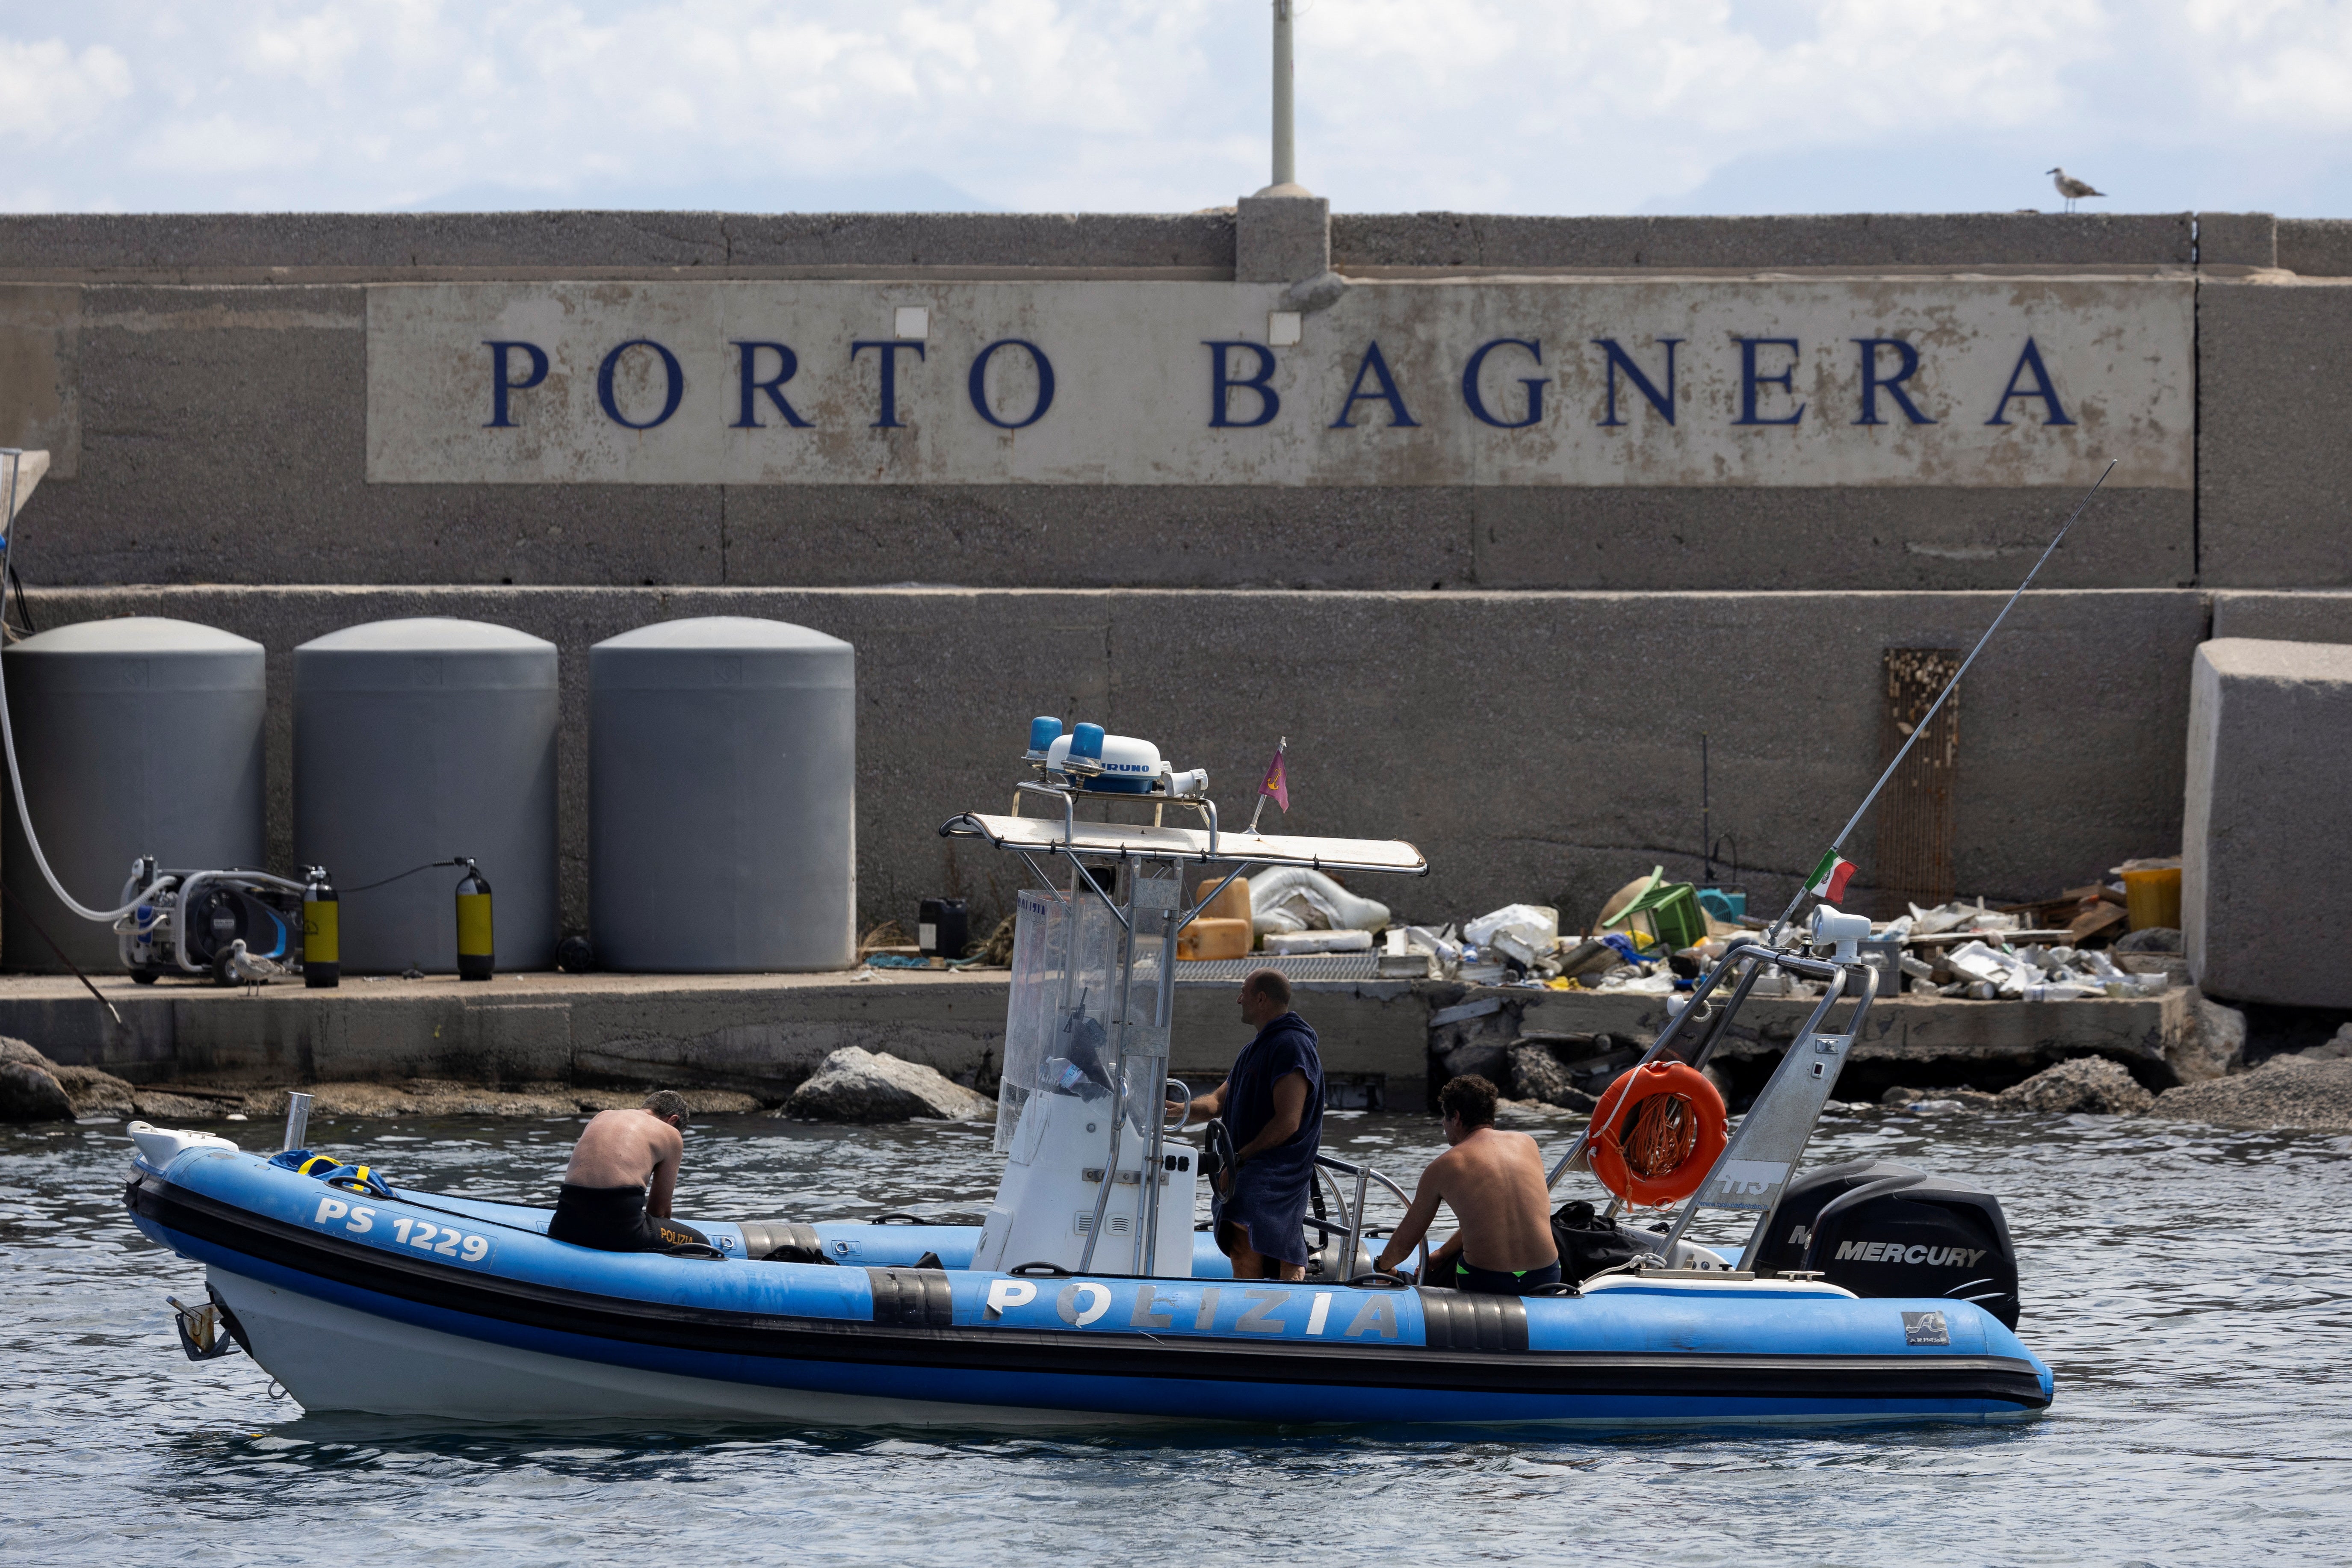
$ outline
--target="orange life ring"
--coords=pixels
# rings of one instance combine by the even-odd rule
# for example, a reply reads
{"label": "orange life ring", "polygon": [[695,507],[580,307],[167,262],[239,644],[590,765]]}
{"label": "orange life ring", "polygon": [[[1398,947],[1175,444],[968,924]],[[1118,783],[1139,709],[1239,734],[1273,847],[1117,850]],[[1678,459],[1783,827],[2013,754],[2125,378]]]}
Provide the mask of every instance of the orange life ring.
{"label": "orange life ring", "polygon": [[1597,1103],[1587,1141],[1587,1159],[1595,1176],[1612,1194],[1636,1205],[1661,1206],[1680,1201],[1695,1193],[1727,1144],[1727,1112],[1718,1089],[1701,1072],[1681,1060],[1664,1059],[1626,1070],[1609,1087]]}

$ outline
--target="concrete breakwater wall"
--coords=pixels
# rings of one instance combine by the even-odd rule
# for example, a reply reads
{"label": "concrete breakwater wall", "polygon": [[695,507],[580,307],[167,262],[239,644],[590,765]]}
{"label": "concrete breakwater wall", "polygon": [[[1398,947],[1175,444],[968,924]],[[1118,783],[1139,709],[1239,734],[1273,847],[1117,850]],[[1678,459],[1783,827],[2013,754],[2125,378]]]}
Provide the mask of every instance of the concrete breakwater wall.
{"label": "concrete breakwater wall", "polygon": [[[70,978],[16,976],[0,982],[0,1034],[25,1039],[60,1064],[98,1068],[139,1085],[202,1085],[262,1090],[320,1082],[630,1085],[747,1093],[777,1104],[833,1051],[851,1046],[920,1063],[993,1094],[1002,1065],[1008,986],[1003,973],[900,973],[886,976],[505,976],[487,986],[446,980],[348,982],[336,993],[276,987],[250,995],[200,986],[100,982],[125,1021],[118,1029]],[[1506,1048],[1520,1037],[1646,1042],[1667,1022],[1664,997],[1622,994],[1562,994],[1399,981],[1299,982],[1297,1005],[1317,1028],[1334,1102],[1414,1110],[1465,1048],[1495,1058],[1468,1064],[1510,1085]],[[2095,1055],[2122,1063],[2147,1087],[2158,1089],[2221,1070],[2198,1055],[2193,993],[2180,987],[2148,999],[2002,1004],[1906,996],[1877,1004],[1840,1089],[1845,1099],[1874,1100],[1886,1087],[1959,1083],[2003,1089],[2058,1061]],[[1200,1091],[1220,1080],[1246,1037],[1230,984],[1183,983],[1178,989],[1171,1071]],[[1739,1094],[1758,1089],[1813,1005],[1809,999],[1753,1000],[1717,1061]]]}
{"label": "concrete breakwater wall", "polygon": [[[1410,918],[1459,918],[1517,899],[1559,900],[1572,917],[1651,863],[1697,870],[1697,735],[1710,737],[1716,816],[1762,899],[1783,897],[1880,764],[1886,649],[1966,647],[2107,451],[2134,453],[1962,694],[1953,837],[1958,891],[2036,897],[2179,844],[2189,653],[2211,635],[2352,640],[2352,394],[2331,367],[2352,344],[2352,226],[2238,214],[1636,219],[1328,214],[1321,204],[1244,201],[1238,210],[1165,216],[633,214],[0,218],[0,437],[54,452],[16,552],[39,625],[142,613],[225,626],[270,650],[271,857],[290,858],[288,650],[310,636],[387,616],[468,616],[548,637],[563,653],[562,923],[585,926],[585,647],[647,621],[719,613],[777,616],[851,640],[859,651],[860,918],[908,918],[920,896],[964,894],[982,921],[1004,907],[1013,870],[936,839],[945,816],[1004,800],[1025,719],[1049,711],[1150,737],[1238,804],[1278,733],[1290,736],[1298,830],[1411,837],[1435,872],[1379,894]],[[1099,432],[1100,474],[1055,421],[1089,416],[1088,364],[1138,424]],[[722,421],[730,439],[822,445],[801,468],[695,458]],[[1259,352],[1281,359],[1285,447],[1249,448]],[[1061,398],[985,376],[1056,356]],[[1132,315],[1167,362],[1132,370],[1113,351]],[[767,290],[740,342],[712,289]],[[573,363],[548,308],[604,315]],[[666,424],[661,353],[702,400]],[[585,423],[535,448],[561,395]],[[417,290],[439,290],[431,342],[413,336]],[[1136,452],[1166,452],[1171,478],[1136,482]],[[876,403],[885,361],[905,374],[895,413]],[[765,338],[798,347],[797,381]]]}
{"label": "concrete breakwater wall", "polygon": [[[1654,862],[1696,875],[1699,795],[1696,735],[1709,733],[1715,826],[1736,833],[1749,879],[1769,889],[1802,871],[1878,770],[1880,650],[1890,646],[1965,646],[2000,606],[1998,594],[1283,593],[1211,591],[135,587],[35,591],[30,601],[41,626],[125,614],[168,616],[220,626],[264,643],[270,659],[269,828],[273,863],[291,863],[291,648],[335,627],[396,616],[456,616],[508,625],[557,643],[562,685],[559,772],[563,922],[587,927],[587,647],[650,620],[717,614],[774,616],[845,638],[858,647],[858,883],[862,918],[908,920],[922,896],[961,894],[985,917],[1005,910],[1024,872],[1015,859],[940,839],[937,826],[958,812],[1006,808],[1029,714],[1058,713],[1155,739],[1181,766],[1205,765],[1230,811],[1244,803],[1276,733],[1289,736],[1296,831],[1411,839],[1433,864],[1429,879],[1365,886],[1405,919],[1455,919],[1529,897],[1583,910]],[[2022,602],[1961,699],[1964,782],[1956,821],[1961,886],[1993,896],[2038,897],[2136,855],[2170,852],[2179,840],[2190,654],[2217,625],[2332,626],[2352,638],[2352,598],[2124,590],[2038,594]]]}

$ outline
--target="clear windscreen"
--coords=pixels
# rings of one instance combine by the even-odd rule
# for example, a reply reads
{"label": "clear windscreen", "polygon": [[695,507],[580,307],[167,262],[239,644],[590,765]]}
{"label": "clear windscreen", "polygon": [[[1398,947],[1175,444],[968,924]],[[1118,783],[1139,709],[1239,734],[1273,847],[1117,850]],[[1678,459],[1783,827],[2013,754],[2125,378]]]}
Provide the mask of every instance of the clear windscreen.
{"label": "clear windscreen", "polygon": [[[1131,976],[1120,973],[1128,936],[1117,914],[1083,886],[1074,904],[1050,890],[1025,890],[1019,895],[994,1149],[1010,1153],[1024,1110],[1037,1094],[1068,1094],[1109,1107],[1123,1072],[1128,1089],[1128,1121],[1138,1134],[1146,1136],[1161,1100],[1168,1052],[1168,1030],[1161,974],[1171,939],[1163,911],[1173,911],[1179,884],[1174,879],[1144,878],[1137,883],[1135,963]],[[1125,1031],[1120,1029],[1123,981]]]}

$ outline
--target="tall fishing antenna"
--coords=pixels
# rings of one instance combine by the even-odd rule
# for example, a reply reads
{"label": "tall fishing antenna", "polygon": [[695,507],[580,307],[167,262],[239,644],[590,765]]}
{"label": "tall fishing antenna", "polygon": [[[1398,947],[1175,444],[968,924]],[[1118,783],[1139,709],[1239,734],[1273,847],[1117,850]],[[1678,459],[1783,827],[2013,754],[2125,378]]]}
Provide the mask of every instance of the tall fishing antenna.
{"label": "tall fishing antenna", "polygon": [[[1920,721],[1914,725],[1900,749],[1829,847],[1833,859],[1857,825],[1960,681],[2044,564],[2054,552],[2117,463],[2112,459],[2081,500]],[[1777,945],[1780,936],[1810,887],[1802,882],[1767,935],[1767,945]]]}
{"label": "tall fishing antenna", "polygon": [[1712,886],[1715,880],[1713,868],[1711,823],[1708,779],[1708,734],[1703,731],[1700,736],[1702,755],[1702,858],[1703,863],[1702,886]]}

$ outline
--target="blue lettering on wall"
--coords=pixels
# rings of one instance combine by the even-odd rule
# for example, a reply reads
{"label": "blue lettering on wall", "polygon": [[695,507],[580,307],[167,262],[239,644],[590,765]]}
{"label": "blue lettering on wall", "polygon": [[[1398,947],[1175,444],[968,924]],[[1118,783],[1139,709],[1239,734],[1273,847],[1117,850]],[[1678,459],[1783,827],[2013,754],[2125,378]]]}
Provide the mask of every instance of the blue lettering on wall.
{"label": "blue lettering on wall", "polygon": [[[810,422],[798,415],[780,389],[796,374],[798,363],[794,351],[782,343],[732,340],[740,356],[740,416],[730,428],[765,428],[756,416],[755,394],[764,393],[789,426],[796,428],[810,428]],[[757,376],[758,355],[764,351],[777,355],[777,372],[764,381]]]}
{"label": "blue lettering on wall", "polygon": [[[1914,375],[1920,364],[1916,348],[1903,340],[1874,339],[1853,339],[1861,348],[1861,412],[1855,425],[1874,426],[1886,423],[1878,414],[1877,394],[1884,389],[1895,401],[1913,426],[1937,423],[1921,413],[1901,385]],[[1878,375],[1878,350],[1890,347],[1896,351],[1900,367],[1891,377]]]}
{"label": "blue lettering on wall", "polygon": [[[509,414],[509,394],[515,391],[528,390],[542,384],[550,371],[549,356],[534,343],[511,341],[486,341],[485,345],[493,350],[492,418],[485,427],[510,427],[515,424]],[[525,353],[531,367],[526,378],[518,382],[509,376],[509,354],[518,349]]]}
{"label": "blue lettering on wall", "polygon": [[1665,348],[1664,390],[1662,394],[1615,340],[1603,338],[1591,340],[1604,350],[1606,372],[1606,416],[1599,425],[1616,427],[1626,423],[1617,413],[1618,374],[1622,372],[1669,426],[1675,424],[1675,347],[1683,339],[1654,339]]}
{"label": "blue lettering on wall", "polygon": [[[2007,403],[2017,398],[2039,398],[2045,403],[2045,426],[2070,426],[2075,423],[2063,410],[2034,341],[2029,336],[1993,417],[1985,422],[1990,426],[2005,426],[2010,423],[2006,416]],[[2034,384],[2031,389],[2020,390],[2019,379],[2031,371]]]}
{"label": "blue lettering on wall", "polygon": [[[1412,418],[1376,341],[1370,342],[1339,416],[1330,428],[1353,428],[1351,418],[1353,405],[1360,401],[1382,401],[1390,406],[1391,414],[1391,428],[1402,426],[1417,427],[1418,422]],[[1373,377],[1377,384],[1373,391],[1364,390],[1366,376]]]}
{"label": "blue lettering on wall", "polygon": [[1480,371],[1488,353],[1498,347],[1512,346],[1525,349],[1538,366],[1541,363],[1540,341],[1501,337],[1481,345],[1469,358],[1463,375],[1462,389],[1465,402],[1476,418],[1498,428],[1523,428],[1538,424],[1542,417],[1542,390],[1549,377],[1522,377],[1521,384],[1527,390],[1527,416],[1517,420],[1498,419],[1486,405],[1479,386]]}
{"label": "blue lettering on wall", "polygon": [[[1786,417],[1762,418],[1757,415],[1759,385],[1777,384],[1793,396],[1793,376],[1801,346],[1795,339],[1740,339],[1742,369],[1741,416],[1733,423],[1738,426],[1795,426],[1801,419],[1806,405],[1801,402]],[[1788,368],[1776,375],[1759,374],[1757,366],[1757,350],[1762,346],[1786,347],[1792,357]]]}
{"label": "blue lettering on wall", "polygon": [[919,360],[925,358],[925,345],[919,341],[885,340],[881,341],[854,341],[851,346],[851,356],[854,363],[859,353],[869,348],[878,351],[879,374],[879,416],[870,427],[878,428],[902,427],[897,414],[896,353],[911,350]]}
{"label": "blue lettering on wall", "polygon": [[[652,340],[631,340],[616,346],[604,358],[600,366],[597,384],[600,404],[607,416],[617,424],[635,431],[656,427],[673,416],[679,405],[684,389],[684,375],[678,360],[667,348]],[[652,348],[660,358],[666,374],[666,397],[660,413],[649,421],[636,422],[626,418],[618,408],[614,393],[614,377],[621,357],[632,348]]]}
{"label": "blue lettering on wall", "polygon": [[[1049,359],[1034,344],[1024,340],[1006,339],[989,343],[975,359],[968,379],[971,403],[984,420],[1002,429],[1019,429],[1038,422],[1051,406],[1055,393],[1055,376]],[[986,398],[985,375],[989,361],[998,350],[1009,347],[1024,350],[1033,358],[1039,382],[1034,405],[1025,418],[1008,420],[997,416]]]}
{"label": "blue lettering on wall", "polygon": [[[1269,384],[1278,361],[1270,348],[1255,342],[1244,341],[1203,341],[1212,353],[1212,405],[1209,427],[1255,428],[1270,423],[1279,411],[1280,399]],[[1230,396],[1234,389],[1254,392],[1260,400],[1255,418],[1237,421],[1230,416]],[[1228,352],[1244,349],[1255,355],[1256,372],[1253,377],[1234,378],[1230,373]]]}

